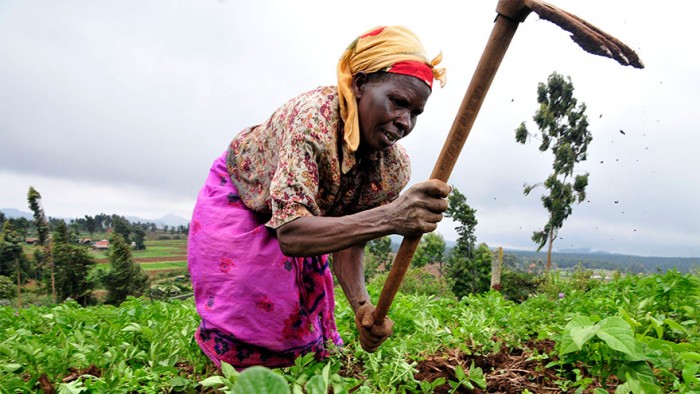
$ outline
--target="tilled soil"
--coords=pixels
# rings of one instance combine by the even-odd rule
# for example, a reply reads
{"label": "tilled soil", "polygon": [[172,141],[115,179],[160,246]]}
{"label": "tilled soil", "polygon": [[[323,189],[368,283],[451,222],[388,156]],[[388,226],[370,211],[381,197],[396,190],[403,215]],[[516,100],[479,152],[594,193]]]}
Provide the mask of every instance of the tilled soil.
{"label": "tilled soil", "polygon": [[[495,354],[483,355],[469,355],[456,349],[439,354],[431,355],[418,362],[416,380],[431,382],[441,377],[448,381],[458,382],[454,369],[458,364],[466,373],[473,363],[475,367],[481,368],[484,374],[486,382],[486,389],[477,388],[470,390],[463,386],[458,389],[456,393],[520,393],[527,389],[530,393],[551,393],[566,392],[561,385],[566,381],[553,370],[544,366],[557,358],[538,359],[533,357],[534,354],[552,354],[556,342],[549,340],[527,342],[524,348],[505,350]],[[451,393],[452,388],[448,382],[435,388],[435,394]],[[602,387],[596,380],[583,393],[589,393],[595,388]]]}

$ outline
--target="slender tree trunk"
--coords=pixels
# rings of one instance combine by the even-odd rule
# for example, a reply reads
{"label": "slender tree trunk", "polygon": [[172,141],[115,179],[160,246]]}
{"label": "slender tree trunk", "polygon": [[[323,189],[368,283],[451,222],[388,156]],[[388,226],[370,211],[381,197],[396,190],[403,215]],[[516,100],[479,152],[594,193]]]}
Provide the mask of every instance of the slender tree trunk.
{"label": "slender tree trunk", "polygon": [[56,301],[56,276],[54,275],[53,262],[52,260],[51,265],[51,298],[53,298],[53,302],[55,305]]}
{"label": "slender tree trunk", "polygon": [[17,306],[18,308],[22,308],[21,286],[20,271],[19,263],[19,259],[16,259],[17,282]]}
{"label": "slender tree trunk", "polygon": [[491,282],[490,288],[499,292],[501,289],[502,261],[503,257],[503,248],[499,247],[498,255],[498,259],[492,259]]}
{"label": "slender tree trunk", "polygon": [[549,234],[548,251],[547,255],[546,272],[549,273],[551,269],[551,261],[552,249],[553,245],[554,231],[550,231]]}
{"label": "slender tree trunk", "polygon": [[56,291],[55,282],[54,263],[52,259],[51,264],[51,276],[52,294],[52,298],[54,305],[56,302]]}
{"label": "slender tree trunk", "polygon": [[46,252],[46,256],[48,260],[51,273],[51,279],[52,297],[53,303],[56,304],[56,296],[55,277],[54,260],[52,255],[51,246],[51,241],[49,240],[47,241]]}

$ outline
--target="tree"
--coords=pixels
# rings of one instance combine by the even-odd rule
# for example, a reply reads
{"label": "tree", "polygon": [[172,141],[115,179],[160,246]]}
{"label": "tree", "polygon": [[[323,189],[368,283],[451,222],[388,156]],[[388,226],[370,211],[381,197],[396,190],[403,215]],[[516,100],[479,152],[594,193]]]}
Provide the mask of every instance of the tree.
{"label": "tree", "polygon": [[61,243],[66,244],[70,242],[69,230],[65,222],[66,221],[62,221],[57,224],[53,236],[52,240],[56,243]]}
{"label": "tree", "polygon": [[144,229],[140,226],[136,225],[132,227],[133,239],[133,240],[135,244],[135,249],[138,250],[144,250],[146,249],[145,242],[145,238],[146,234]]}
{"label": "tree", "polygon": [[115,232],[123,236],[124,241],[127,245],[131,245],[132,240],[130,238],[132,227],[130,223],[123,217],[114,215],[112,217],[112,224],[114,232]]}
{"label": "tree", "polygon": [[503,256],[503,265],[505,269],[516,271],[519,270],[523,271],[525,269],[521,269],[520,262],[520,260],[517,255],[516,255],[512,253],[504,253]]}
{"label": "tree", "polygon": [[425,234],[422,238],[414,254],[411,264],[416,267],[422,267],[428,264],[439,263],[440,271],[442,273],[443,256],[444,254],[446,244],[442,235],[435,232]]}
{"label": "tree", "polygon": [[[572,211],[573,202],[582,202],[585,198],[585,190],[588,184],[589,173],[574,175],[575,165],[587,159],[587,149],[592,137],[588,129],[588,121],[585,112],[585,102],[577,106],[577,101],[573,96],[574,87],[570,77],[565,78],[554,71],[548,78],[547,84],[538,83],[537,100],[540,106],[533,118],[540,131],[541,143],[539,147],[540,152],[550,151],[553,156],[553,173],[543,182],[547,192],[541,196],[542,203],[549,213],[549,218],[542,230],[533,232],[532,240],[538,245],[538,252],[547,243],[548,249],[546,271],[551,269],[552,246],[557,234]],[[524,121],[516,130],[515,138],[518,143],[525,144],[530,136]],[[528,195],[537,185],[524,185],[524,194]]]}
{"label": "tree", "polygon": [[110,271],[105,275],[104,280],[108,292],[105,303],[117,305],[120,304],[130,295],[138,297],[144,293],[148,286],[148,276],[138,264],[134,261],[129,248],[121,234],[114,232],[110,238],[110,249],[109,253]]}
{"label": "tree", "polygon": [[91,216],[85,215],[85,225],[86,231],[90,234],[91,238],[96,229],[97,225],[95,218]]}
{"label": "tree", "polygon": [[463,194],[454,186],[448,198],[449,206],[445,214],[446,217],[450,218],[457,223],[456,231],[459,237],[455,246],[452,252],[470,258],[474,251],[474,246],[476,243],[476,236],[474,233],[476,226],[479,222],[476,219],[476,210],[471,208],[467,202],[467,197]]}
{"label": "tree", "polygon": [[365,280],[367,281],[373,277],[377,273],[380,266],[384,265],[384,271],[390,270],[392,262],[391,251],[391,238],[387,236],[368,241],[365,247]]}
{"label": "tree", "polygon": [[39,243],[43,246],[45,251],[42,262],[47,262],[49,266],[51,282],[52,298],[53,302],[56,303],[55,268],[54,260],[51,253],[51,241],[49,237],[50,229],[41,202],[41,196],[39,192],[31,186],[30,187],[28,193],[28,201],[30,208],[33,212],[34,220],[34,224],[38,233]]}
{"label": "tree", "polygon": [[96,215],[94,218],[95,222],[95,226],[96,232],[103,232],[109,227],[109,223],[111,223],[111,217],[103,213],[100,214]]}
{"label": "tree", "polygon": [[451,255],[452,261],[449,267],[448,274],[452,282],[452,291],[457,297],[461,297],[471,294],[476,294],[489,291],[491,278],[490,273],[493,255],[491,251],[485,243],[481,243],[470,258],[456,254]]}
{"label": "tree", "polygon": [[466,197],[457,188],[453,188],[452,192],[448,198],[449,206],[445,214],[446,217],[450,218],[457,223],[456,230],[459,236],[453,251],[466,257],[471,257],[476,243],[475,228],[478,222],[475,216],[476,210],[472,209],[466,202]]}
{"label": "tree", "polygon": [[[488,290],[490,282],[491,259],[484,259],[481,246],[477,255],[475,245],[476,241],[475,228],[478,222],[475,216],[476,211],[467,204],[465,196],[454,187],[452,192],[448,198],[449,206],[445,215],[457,223],[456,230],[459,236],[455,246],[452,250],[448,259],[448,271],[447,275],[450,279],[453,293],[459,298],[470,293],[475,293]],[[486,248],[490,257],[491,253],[486,246]]]}
{"label": "tree", "polygon": [[15,232],[22,238],[26,237],[32,225],[30,221],[24,217],[20,217],[16,218],[12,218],[7,220],[11,223]]}
{"label": "tree", "polygon": [[58,297],[62,300],[69,298],[73,299],[83,306],[87,306],[91,303],[92,299],[91,293],[94,288],[94,283],[89,274],[91,270],[97,263],[85,246],[80,245],[70,242],[70,237],[68,233],[68,228],[63,221],[63,225],[59,224],[54,236],[53,249],[53,254],[56,267],[56,287]]}
{"label": "tree", "polygon": [[15,286],[11,278],[1,275],[0,276],[0,300],[8,300],[12,298],[15,292]]}
{"label": "tree", "polygon": [[17,305],[20,309],[22,305],[21,291],[22,275],[28,269],[26,259],[21,245],[23,237],[18,234],[13,227],[11,221],[5,221],[3,225],[2,239],[0,239],[0,274],[9,277],[13,276],[16,277],[16,285],[18,301]]}

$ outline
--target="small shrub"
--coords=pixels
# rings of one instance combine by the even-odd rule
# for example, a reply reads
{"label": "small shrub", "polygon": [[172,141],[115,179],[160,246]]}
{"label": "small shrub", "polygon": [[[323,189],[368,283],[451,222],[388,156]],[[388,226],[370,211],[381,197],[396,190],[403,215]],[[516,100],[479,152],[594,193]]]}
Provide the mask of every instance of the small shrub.
{"label": "small shrub", "polygon": [[574,271],[571,276],[570,282],[569,283],[571,288],[579,291],[586,292],[590,290],[598,284],[598,282],[592,279],[593,271],[585,268],[579,263]]}
{"label": "small shrub", "polygon": [[528,299],[530,295],[537,293],[538,287],[542,284],[543,278],[534,275],[530,273],[519,271],[512,271],[508,270],[503,272],[501,280],[501,292],[506,299],[520,303]]}
{"label": "small shrub", "polygon": [[9,278],[5,276],[0,275],[0,299],[10,299],[16,296],[17,288],[15,283]]}
{"label": "small shrub", "polygon": [[[438,278],[431,274],[422,268],[409,268],[405,275],[399,290],[404,293],[418,295],[434,295],[444,297],[454,297],[446,280],[442,278]],[[389,273],[387,272],[376,275],[369,283],[369,287],[375,288],[381,290],[386,282]]]}
{"label": "small shrub", "polygon": [[183,294],[182,289],[174,285],[168,284],[158,284],[156,285],[152,285],[149,290],[149,295],[152,299],[157,300],[165,300]]}

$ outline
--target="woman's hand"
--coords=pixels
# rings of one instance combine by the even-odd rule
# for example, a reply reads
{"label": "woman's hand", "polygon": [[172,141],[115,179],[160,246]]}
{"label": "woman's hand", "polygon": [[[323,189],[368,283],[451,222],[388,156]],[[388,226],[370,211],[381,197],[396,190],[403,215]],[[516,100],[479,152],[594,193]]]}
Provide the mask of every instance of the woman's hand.
{"label": "woman's hand", "polygon": [[452,190],[450,186],[443,182],[435,179],[422,182],[416,184],[410,188],[398,198],[390,204],[391,210],[391,220],[397,234],[409,237],[416,237],[425,233],[434,231],[443,217],[443,212],[447,210],[448,206],[446,198]]}
{"label": "woman's hand", "polygon": [[355,321],[359,334],[361,346],[366,352],[375,352],[379,347],[393,332],[393,322],[387,316],[381,325],[375,325],[373,314],[375,309],[375,307],[369,303],[366,303],[359,307],[355,313]]}

